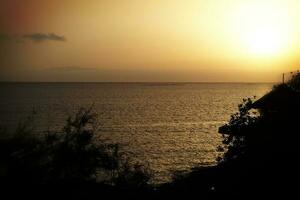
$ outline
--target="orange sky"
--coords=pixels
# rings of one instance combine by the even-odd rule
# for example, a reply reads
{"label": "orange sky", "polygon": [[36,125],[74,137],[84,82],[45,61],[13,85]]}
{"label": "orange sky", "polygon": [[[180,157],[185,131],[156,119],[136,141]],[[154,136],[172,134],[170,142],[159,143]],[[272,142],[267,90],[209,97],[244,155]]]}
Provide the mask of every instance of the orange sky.
{"label": "orange sky", "polygon": [[279,81],[280,73],[297,69],[300,65],[298,57],[300,40],[298,36],[300,31],[300,2],[295,0],[184,0],[155,0],[149,1],[127,0],[25,0],[0,0],[0,80],[5,81],[163,81],[238,82],[258,82]]}

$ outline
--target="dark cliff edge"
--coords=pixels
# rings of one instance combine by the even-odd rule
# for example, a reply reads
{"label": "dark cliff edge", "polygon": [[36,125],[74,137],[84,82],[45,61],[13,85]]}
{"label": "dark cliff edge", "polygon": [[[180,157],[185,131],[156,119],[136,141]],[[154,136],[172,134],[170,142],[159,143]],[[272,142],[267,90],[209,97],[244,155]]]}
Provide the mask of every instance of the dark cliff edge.
{"label": "dark cliff edge", "polygon": [[218,149],[225,153],[219,159],[218,165],[214,167],[202,168],[195,169],[192,173],[179,178],[166,186],[166,191],[173,190],[184,196],[192,194],[202,194],[206,197],[213,197],[246,198],[250,197],[254,198],[263,196],[268,197],[282,195],[286,197],[295,195],[298,196],[298,184],[300,176],[298,159],[300,154],[299,142],[300,136],[300,74],[296,73],[287,83],[275,85],[271,91],[261,98],[257,100],[249,98],[244,100],[238,107],[238,112],[232,115],[228,123],[219,128],[219,133],[223,135],[223,145]]}

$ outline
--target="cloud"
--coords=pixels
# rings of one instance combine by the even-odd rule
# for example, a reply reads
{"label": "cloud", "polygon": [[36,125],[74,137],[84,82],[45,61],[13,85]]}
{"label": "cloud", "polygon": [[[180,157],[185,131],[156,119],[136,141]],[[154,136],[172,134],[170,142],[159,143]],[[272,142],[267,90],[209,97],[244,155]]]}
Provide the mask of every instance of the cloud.
{"label": "cloud", "polygon": [[65,36],[61,36],[54,33],[47,33],[49,34],[40,33],[26,34],[19,36],[21,35],[12,35],[5,33],[0,33],[0,42],[12,42],[23,43],[27,40],[30,40],[34,42],[54,41],[64,42],[66,40]]}
{"label": "cloud", "polygon": [[64,36],[62,36],[52,33],[45,34],[43,33],[35,33],[31,34],[26,34],[22,36],[23,39],[27,39],[35,42],[54,41],[59,41],[63,42],[67,40],[66,39]]}

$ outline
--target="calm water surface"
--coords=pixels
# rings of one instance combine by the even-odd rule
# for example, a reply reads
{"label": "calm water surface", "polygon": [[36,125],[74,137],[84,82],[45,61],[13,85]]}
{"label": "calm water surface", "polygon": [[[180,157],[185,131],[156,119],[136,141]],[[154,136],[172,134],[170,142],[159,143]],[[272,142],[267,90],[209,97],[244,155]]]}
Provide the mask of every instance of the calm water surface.
{"label": "calm water surface", "polygon": [[13,127],[21,120],[30,114],[33,109],[38,113],[35,121],[37,133],[49,129],[61,129],[67,116],[75,113],[78,108],[94,105],[94,109],[98,114],[101,125],[101,134],[110,141],[120,143],[125,153],[131,156],[134,160],[148,165],[155,173],[154,182],[158,183],[170,180],[172,172],[180,170],[186,171],[196,166],[213,165],[217,156],[216,147],[221,143],[221,136],[217,132],[220,125],[224,124],[237,109],[237,105],[246,97],[261,96],[271,89],[271,84],[231,84],[209,83],[80,83],[1,83],[0,87],[0,124],[9,127]]}

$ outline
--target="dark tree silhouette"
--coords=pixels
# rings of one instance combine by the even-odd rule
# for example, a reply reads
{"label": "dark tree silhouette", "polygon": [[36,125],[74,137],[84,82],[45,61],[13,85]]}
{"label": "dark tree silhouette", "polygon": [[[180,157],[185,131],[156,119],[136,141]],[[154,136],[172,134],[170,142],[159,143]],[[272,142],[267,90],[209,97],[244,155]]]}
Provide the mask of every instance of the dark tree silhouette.
{"label": "dark tree silhouette", "polygon": [[[101,133],[97,124],[97,115],[93,112],[92,107],[87,109],[82,108],[72,117],[68,117],[66,124],[61,132],[48,132],[44,135],[38,135],[34,134],[32,123],[32,117],[19,124],[14,135],[2,134],[9,136],[0,138],[0,153],[2,158],[0,162],[1,172],[0,171],[1,180],[5,183],[9,182],[15,184],[25,184],[32,183],[36,184],[63,183],[76,183],[101,182],[106,184],[118,186],[143,187],[147,186],[152,174],[147,168],[132,162],[121,153],[119,145],[108,143],[101,139]],[[4,134],[6,129],[1,129]]]}

